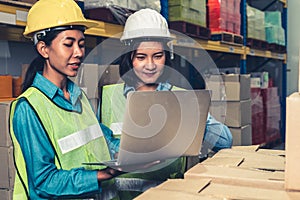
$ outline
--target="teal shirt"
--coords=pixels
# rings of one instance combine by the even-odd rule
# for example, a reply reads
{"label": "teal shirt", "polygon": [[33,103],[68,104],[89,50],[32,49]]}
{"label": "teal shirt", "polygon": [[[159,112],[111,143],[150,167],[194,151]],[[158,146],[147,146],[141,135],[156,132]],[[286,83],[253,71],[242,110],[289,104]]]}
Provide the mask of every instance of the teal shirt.
{"label": "teal shirt", "polygon": [[[80,168],[69,170],[58,170],[54,161],[54,151],[42,125],[39,120],[38,117],[26,100],[21,99],[16,106],[15,113],[13,120],[14,133],[21,147],[26,163],[29,182],[28,184],[31,196],[31,199],[45,199],[61,197],[69,197],[80,194],[101,193],[101,186],[99,186],[97,178],[97,171],[87,170]],[[60,89],[44,77],[39,73],[37,73],[32,86],[37,88],[45,94],[46,96],[63,109],[73,110],[78,112],[82,109],[80,101],[81,89],[68,79],[67,88],[70,94],[70,101],[64,98],[62,90]],[[106,137],[111,152],[118,152],[119,140],[114,138]],[[100,123],[104,135],[112,135],[111,130]]]}

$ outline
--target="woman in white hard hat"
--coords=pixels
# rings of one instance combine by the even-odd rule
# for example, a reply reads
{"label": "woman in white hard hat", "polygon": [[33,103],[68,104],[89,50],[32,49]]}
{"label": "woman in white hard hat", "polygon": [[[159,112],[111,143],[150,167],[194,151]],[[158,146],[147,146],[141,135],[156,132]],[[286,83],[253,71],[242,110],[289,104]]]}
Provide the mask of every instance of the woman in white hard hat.
{"label": "woman in white hard hat", "polygon": [[[126,22],[121,40],[127,47],[126,52],[120,59],[120,76],[126,83],[108,85],[102,86],[101,103],[101,119],[104,124],[110,127],[121,127],[122,119],[122,110],[124,110],[127,94],[131,91],[152,91],[175,90],[182,89],[172,85],[168,81],[168,73],[165,66],[171,66],[171,60],[172,50],[169,45],[170,41],[174,39],[170,34],[166,20],[156,11],[149,9],[142,9],[129,16]],[[119,180],[124,179],[125,189],[128,195],[136,195],[148,188],[156,185],[169,178],[182,177],[186,166],[186,162],[185,158],[180,158],[172,164],[160,170],[145,174],[132,174],[128,173],[117,178]],[[209,114],[203,143],[203,147],[209,146],[215,151],[225,148],[230,148],[232,144],[232,136],[228,127],[217,121]],[[126,183],[132,186],[126,188]]]}
{"label": "woman in white hard hat", "polygon": [[51,199],[86,198],[101,197],[101,199],[110,199],[115,197],[117,193],[114,187],[114,177],[122,172],[109,168],[96,168],[82,163],[96,162],[110,160],[113,153],[118,151],[119,140],[106,141],[103,135],[111,134],[111,130],[99,123],[85,94],[68,77],[76,76],[81,63],[85,55],[85,40],[84,33],[85,29],[97,25],[93,22],[86,20],[77,4],[72,0],[39,0],[29,11],[24,36],[28,37],[33,39],[38,56],[31,64],[27,72],[23,87],[23,93],[11,104],[10,123],[10,132],[12,137],[14,149],[14,158],[16,170],[13,199]]}

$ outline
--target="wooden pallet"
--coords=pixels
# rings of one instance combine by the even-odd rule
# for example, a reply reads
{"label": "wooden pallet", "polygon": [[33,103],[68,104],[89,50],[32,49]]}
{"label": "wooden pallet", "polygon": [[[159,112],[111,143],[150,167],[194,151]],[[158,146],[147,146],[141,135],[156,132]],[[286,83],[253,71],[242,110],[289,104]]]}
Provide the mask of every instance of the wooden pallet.
{"label": "wooden pallet", "polygon": [[188,22],[180,21],[171,21],[173,22],[169,22],[170,29],[183,33],[189,36],[201,39],[210,39],[210,35],[211,35],[210,31],[208,28],[193,24]]}
{"label": "wooden pallet", "polygon": [[215,32],[211,33],[211,40],[215,41],[219,41],[223,43],[225,43],[241,46],[243,45],[243,36],[236,34],[228,32]]}
{"label": "wooden pallet", "polygon": [[260,50],[269,50],[269,46],[268,42],[261,40],[251,38],[247,38],[247,45],[248,47]]}
{"label": "wooden pallet", "polygon": [[286,46],[281,45],[273,43],[272,43],[270,44],[269,45],[269,50],[273,52],[280,53],[286,53]]}

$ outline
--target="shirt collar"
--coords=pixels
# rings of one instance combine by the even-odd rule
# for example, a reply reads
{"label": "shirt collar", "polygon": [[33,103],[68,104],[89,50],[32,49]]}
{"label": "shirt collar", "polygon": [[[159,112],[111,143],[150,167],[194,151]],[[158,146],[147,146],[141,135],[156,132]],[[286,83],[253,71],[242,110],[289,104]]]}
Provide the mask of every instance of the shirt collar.
{"label": "shirt collar", "polygon": [[[159,83],[156,89],[156,91],[168,91],[172,89],[172,85],[170,83],[166,82],[162,83]],[[135,91],[135,88],[132,86],[128,86],[126,83],[124,86],[124,91],[123,93],[126,98],[127,96],[127,94],[131,91]]]}
{"label": "shirt collar", "polygon": [[[53,99],[56,95],[63,96],[63,94],[62,90],[42,75],[41,72],[37,72],[33,82],[32,86],[37,88],[41,91],[47,96],[51,99]],[[68,78],[67,87],[68,92],[69,90],[71,102],[76,102],[76,101],[81,94],[81,91],[79,87],[70,80]]]}

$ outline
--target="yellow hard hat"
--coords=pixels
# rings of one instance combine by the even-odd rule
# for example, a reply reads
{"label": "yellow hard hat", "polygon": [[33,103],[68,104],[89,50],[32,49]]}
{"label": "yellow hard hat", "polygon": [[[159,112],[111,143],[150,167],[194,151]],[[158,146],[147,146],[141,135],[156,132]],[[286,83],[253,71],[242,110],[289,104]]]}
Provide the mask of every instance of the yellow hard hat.
{"label": "yellow hard hat", "polygon": [[83,26],[89,28],[97,25],[97,23],[92,21],[88,20],[84,17],[80,8],[74,0],[39,0],[32,6],[28,13],[27,20],[27,24],[24,31],[23,35],[26,37],[31,38],[35,32],[43,30],[50,28],[57,27],[72,25],[76,25]]}

